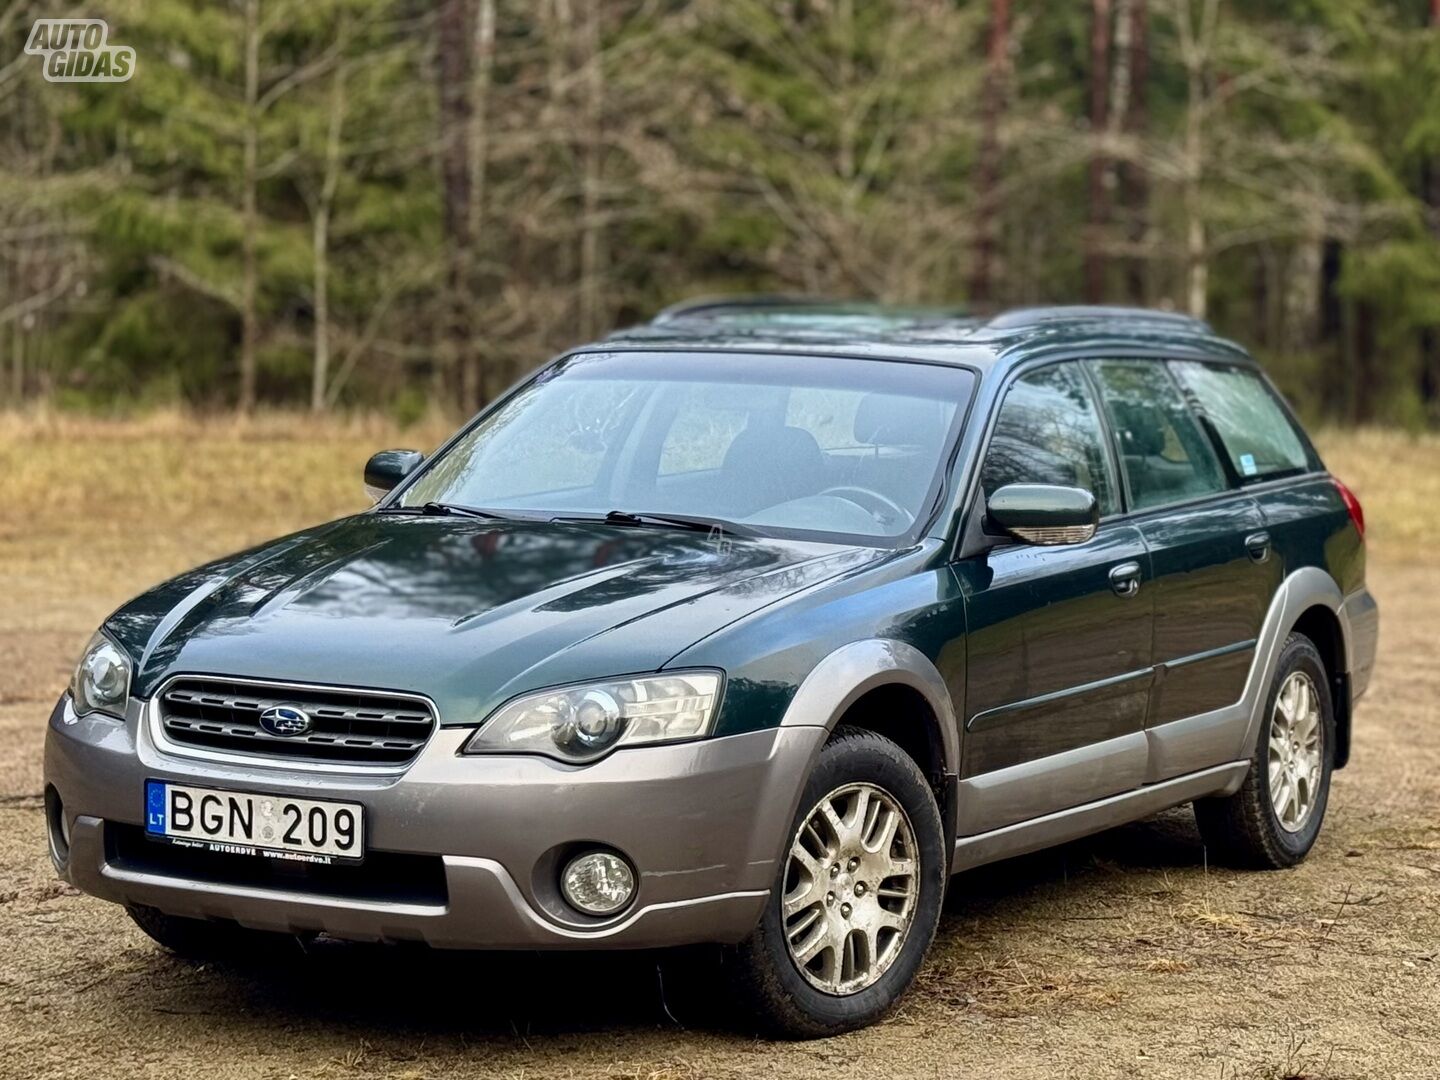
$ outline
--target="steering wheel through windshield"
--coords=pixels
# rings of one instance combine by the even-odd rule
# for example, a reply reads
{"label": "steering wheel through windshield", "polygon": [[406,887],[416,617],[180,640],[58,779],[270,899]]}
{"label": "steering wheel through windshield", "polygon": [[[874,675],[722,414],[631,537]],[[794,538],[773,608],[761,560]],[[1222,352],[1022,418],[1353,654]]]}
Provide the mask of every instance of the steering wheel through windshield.
{"label": "steering wheel through windshield", "polygon": [[869,488],[850,485],[829,487],[818,494],[823,495],[830,495],[845,499],[859,506],[876,518],[879,523],[888,528],[898,525],[902,527],[908,526],[913,520],[912,515],[893,500],[881,493]]}

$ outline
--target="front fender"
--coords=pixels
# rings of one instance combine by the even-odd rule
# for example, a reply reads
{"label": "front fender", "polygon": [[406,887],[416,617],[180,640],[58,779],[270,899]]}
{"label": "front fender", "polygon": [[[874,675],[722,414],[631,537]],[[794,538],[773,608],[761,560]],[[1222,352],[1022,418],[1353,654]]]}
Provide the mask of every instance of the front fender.
{"label": "front fender", "polygon": [[823,726],[832,731],[846,711],[867,692],[883,686],[902,685],[921,693],[938,719],[946,773],[959,772],[960,738],[954,706],[948,687],[932,661],[912,645],[896,640],[871,639],[848,643],[826,656],[801,683],[782,719],[781,726]]}

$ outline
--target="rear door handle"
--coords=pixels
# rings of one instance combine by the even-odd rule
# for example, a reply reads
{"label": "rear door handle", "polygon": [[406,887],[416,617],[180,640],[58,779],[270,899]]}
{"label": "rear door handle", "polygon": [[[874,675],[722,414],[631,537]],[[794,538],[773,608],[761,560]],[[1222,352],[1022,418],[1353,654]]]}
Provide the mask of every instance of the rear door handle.
{"label": "rear door handle", "polygon": [[1244,543],[1247,553],[1252,561],[1256,563],[1263,563],[1267,561],[1271,552],[1271,538],[1268,532],[1260,531],[1250,534],[1245,538]]}
{"label": "rear door handle", "polygon": [[1141,582],[1141,567],[1138,561],[1128,561],[1117,565],[1110,570],[1109,577],[1112,589],[1119,597],[1130,597],[1138,593]]}

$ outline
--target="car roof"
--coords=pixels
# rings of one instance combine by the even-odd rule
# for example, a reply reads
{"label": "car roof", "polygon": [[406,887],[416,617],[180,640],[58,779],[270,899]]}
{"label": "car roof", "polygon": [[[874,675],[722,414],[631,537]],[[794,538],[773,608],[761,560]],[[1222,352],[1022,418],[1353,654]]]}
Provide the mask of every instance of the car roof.
{"label": "car roof", "polygon": [[1233,361],[1251,360],[1242,347],[1216,335],[1207,323],[1191,316],[1141,308],[1102,306],[1023,307],[985,315],[972,315],[957,307],[888,305],[874,302],[767,296],[747,296],[693,301],[667,308],[648,323],[620,330],[581,351],[606,351],[621,347],[695,351],[732,350],[807,353],[820,352],[965,364],[987,369],[1054,352],[1097,351],[1175,351]]}

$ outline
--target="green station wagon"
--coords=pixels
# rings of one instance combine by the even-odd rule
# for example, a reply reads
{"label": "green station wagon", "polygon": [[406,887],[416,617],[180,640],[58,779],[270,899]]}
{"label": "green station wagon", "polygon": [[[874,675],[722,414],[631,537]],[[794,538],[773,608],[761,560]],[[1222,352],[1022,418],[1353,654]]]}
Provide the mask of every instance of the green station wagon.
{"label": "green station wagon", "polygon": [[1028,309],[979,320],[948,311],[758,299],[692,304],[557,359],[484,411],[434,454],[382,451],[364,470],[373,508],[186,572],[124,605],[97,631],[50,720],[44,763],[50,851],[61,877],[88,893],[125,905],[143,931],[181,954],[308,934],[476,949],[602,949],[713,943],[760,1025],[782,1036],[828,1035],[876,1021],[910,985],[933,937],[950,875],[1191,802],[1211,859],[1273,869],[1298,863],[1314,844],[1375,656],[1379,616],[1365,584],[1364,517],[1249,355],[1189,317],[1117,308]]}

